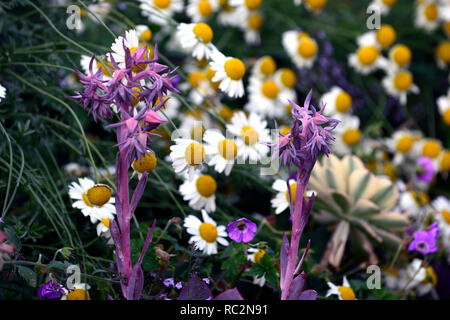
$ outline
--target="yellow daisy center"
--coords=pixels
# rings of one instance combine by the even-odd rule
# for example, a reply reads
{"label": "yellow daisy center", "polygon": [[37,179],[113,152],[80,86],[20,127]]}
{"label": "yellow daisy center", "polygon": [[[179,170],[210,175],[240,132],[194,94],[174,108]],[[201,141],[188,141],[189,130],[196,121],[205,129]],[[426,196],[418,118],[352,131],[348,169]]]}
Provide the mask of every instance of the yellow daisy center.
{"label": "yellow daisy center", "polygon": [[377,165],[378,166],[376,161],[374,160],[369,160],[364,163],[366,168],[371,171],[375,171],[377,169]]}
{"label": "yellow daisy center", "polygon": [[254,253],[254,259],[255,263],[260,263],[261,260],[265,253],[265,250],[260,249],[260,250]]}
{"label": "yellow daisy center", "polygon": [[342,299],[345,300],[355,300],[356,298],[355,294],[352,288],[347,287],[343,286],[340,286],[338,289],[340,293]]}
{"label": "yellow daisy center", "polygon": [[150,29],[148,27],[145,31],[140,34],[140,39],[145,42],[150,42],[150,41],[152,37],[152,33]]}
{"label": "yellow daisy center", "polygon": [[198,4],[198,10],[200,14],[204,17],[207,17],[211,15],[212,11],[212,7],[209,1],[207,0],[201,0]]}
{"label": "yellow daisy center", "polygon": [[317,46],[316,42],[312,39],[308,37],[304,37],[300,42],[297,50],[300,56],[304,58],[310,58],[316,55],[317,51]]}
{"label": "yellow daisy center", "polygon": [[430,198],[429,197],[426,193],[422,192],[417,193],[413,192],[411,192],[412,197],[418,206],[423,206],[429,203],[430,202]]}
{"label": "yellow daisy center", "polygon": [[436,287],[438,279],[438,278],[434,270],[431,266],[426,267],[427,275],[425,279],[421,282],[426,283],[431,282],[434,288],[435,287]]}
{"label": "yellow daisy center", "polygon": [[413,78],[411,74],[409,72],[403,71],[404,72],[400,72],[395,76],[394,81],[394,85],[397,90],[401,91],[405,91],[409,89],[413,82]]}
{"label": "yellow daisy center", "polygon": [[291,131],[291,128],[288,126],[284,125],[279,128],[281,134],[285,136]]}
{"label": "yellow daisy center", "polygon": [[357,54],[359,61],[362,65],[367,66],[371,65],[375,62],[379,55],[379,50],[374,46],[365,46],[367,47],[362,47],[358,49]]}
{"label": "yellow daisy center", "polygon": [[106,218],[102,218],[101,221],[101,223],[109,229],[110,229],[110,219]]}
{"label": "yellow daisy center", "polygon": [[399,272],[397,268],[393,267],[390,267],[386,269],[385,272],[390,275],[393,276],[398,276]]}
{"label": "yellow daisy center", "polygon": [[133,87],[132,90],[132,99],[133,105],[136,105],[140,100],[139,93],[140,95],[141,89],[138,87]]}
{"label": "yellow daisy center", "polygon": [[67,295],[66,300],[90,300],[89,294],[84,290],[82,289],[76,289],[72,291],[70,291]]}
{"label": "yellow daisy center", "polygon": [[196,71],[191,73],[188,75],[188,80],[193,87],[198,87],[200,82],[206,80],[206,78],[205,74],[200,71]]}
{"label": "yellow daisy center", "polygon": [[262,0],[245,0],[245,6],[246,6],[248,10],[253,10],[258,9],[261,5]]}
{"label": "yellow daisy center", "polygon": [[336,98],[336,110],[342,113],[347,112],[350,107],[352,103],[352,98],[347,92],[343,91],[339,93]]}
{"label": "yellow daisy center", "polygon": [[223,139],[225,140],[220,141],[218,145],[218,149],[219,153],[223,158],[227,160],[234,160],[237,154],[237,146],[233,140],[227,139]]}
{"label": "yellow daisy center", "polygon": [[422,155],[433,159],[437,157],[440,153],[441,152],[441,148],[440,144],[436,141],[434,140],[430,140],[424,144],[422,151]]}
{"label": "yellow daisy center", "polygon": [[412,137],[408,136],[402,136],[398,141],[396,146],[396,150],[402,153],[406,153],[409,152],[414,142],[414,140]]}
{"label": "yellow daisy center", "polygon": [[396,64],[403,67],[410,63],[412,56],[411,50],[408,47],[404,45],[397,45],[393,50],[392,54],[392,58]]}
{"label": "yellow daisy center", "polygon": [[311,9],[314,10],[319,10],[323,8],[327,3],[327,0],[306,0],[306,2]]}
{"label": "yellow daisy center", "polygon": [[91,207],[94,205],[100,207],[107,203],[110,199],[112,194],[112,191],[110,187],[106,185],[102,184],[97,184],[92,187],[82,194],[82,197],[84,201],[87,205]]}
{"label": "yellow daisy center", "polygon": [[269,76],[273,74],[275,72],[276,68],[276,64],[273,58],[269,56],[265,56],[267,57],[263,57],[260,64],[260,72],[265,76]]}
{"label": "yellow daisy center", "polygon": [[224,120],[228,122],[232,117],[233,115],[233,111],[227,106],[223,106],[219,111],[219,116],[223,118]]}
{"label": "yellow daisy center", "polygon": [[101,62],[99,61],[97,61],[97,68],[101,68],[103,75],[107,76],[111,76],[113,72],[112,70],[114,69],[111,63],[107,61],[106,60],[103,56],[101,59],[100,57]]}
{"label": "yellow daisy center", "polygon": [[299,42],[304,39],[306,38],[310,38],[309,34],[306,32],[302,32],[304,31],[300,32],[299,32],[297,37]]}
{"label": "yellow daisy center", "polygon": [[446,64],[450,63],[450,41],[444,41],[440,43],[437,48],[437,55],[441,61],[442,60]]}
{"label": "yellow daisy center", "polygon": [[217,189],[217,184],[214,178],[209,175],[201,175],[196,181],[196,187],[198,192],[201,196],[209,198],[210,197],[215,194],[215,193]]}
{"label": "yellow daisy center", "polygon": [[[294,206],[295,205],[295,201],[297,188],[297,183],[292,183],[290,186],[290,190],[292,198],[292,202]],[[287,189],[285,193],[286,200],[289,204],[289,193]]]}
{"label": "yellow daisy center", "polygon": [[361,135],[361,133],[359,129],[349,129],[345,131],[342,138],[345,144],[349,146],[352,146],[356,144],[360,141]]}
{"label": "yellow daisy center", "polygon": [[205,43],[210,43],[213,37],[213,31],[209,25],[205,23],[198,23],[193,27],[193,31],[195,35],[199,38]]}
{"label": "yellow daisy center", "polygon": [[388,162],[384,164],[383,169],[385,175],[388,176],[391,181],[395,181],[396,179],[396,174],[394,165],[390,162]]}
{"label": "yellow daisy center", "polygon": [[[146,64],[139,64],[137,65],[133,65],[132,70],[132,71],[136,73],[141,72],[144,68],[145,70]],[[143,58],[145,58],[149,57],[152,58],[153,53],[151,49],[147,47],[146,57]],[[140,49],[137,47],[133,47],[129,49],[131,55],[138,49]]]}
{"label": "yellow daisy center", "polygon": [[396,38],[396,32],[392,26],[388,25],[382,25],[378,31],[376,33],[376,37],[379,44],[385,48],[390,46],[395,42]]}
{"label": "yellow daisy center", "polygon": [[153,1],[155,6],[160,9],[164,9],[168,8],[171,2],[171,0],[155,0]]}
{"label": "yellow daisy center", "polygon": [[440,163],[441,171],[450,171],[450,151],[444,151],[444,152],[441,159]]}
{"label": "yellow daisy center", "polygon": [[450,126],[450,108],[448,108],[443,114],[442,116],[444,123]]}
{"label": "yellow daisy center", "polygon": [[212,80],[214,77],[216,73],[216,71],[211,69],[211,68],[208,64],[208,66],[205,73],[206,77],[208,80],[211,86],[216,90],[218,90],[220,83],[221,82],[213,82]]}
{"label": "yellow daisy center", "polygon": [[194,142],[193,142],[186,147],[185,152],[185,159],[188,164],[192,166],[197,165],[199,165],[204,161],[205,157],[205,151],[203,147],[200,143]]}
{"label": "yellow daisy center", "polygon": [[241,131],[242,137],[243,137],[246,144],[249,145],[253,145],[257,143],[259,138],[258,133],[253,127],[249,126],[244,126]]}
{"label": "yellow daisy center", "polygon": [[395,4],[397,0],[382,0],[382,3],[386,5],[387,6],[391,6]]}
{"label": "yellow daisy center", "polygon": [[262,92],[265,97],[270,99],[274,99],[278,96],[279,90],[277,85],[274,81],[268,80],[263,83],[261,89]]}
{"label": "yellow daisy center", "polygon": [[438,7],[434,4],[430,4],[432,5],[428,5],[424,10],[424,14],[428,21],[435,21],[438,17]]}
{"label": "yellow daisy center", "polygon": [[213,243],[216,241],[218,234],[217,229],[213,224],[209,223],[202,223],[199,228],[199,232],[202,239],[209,243]]}
{"label": "yellow daisy center", "polygon": [[248,18],[247,22],[250,29],[257,31],[261,30],[263,23],[263,19],[261,15],[257,12],[253,12]]}
{"label": "yellow daisy center", "polygon": [[444,30],[448,36],[449,34],[450,36],[450,21],[448,21],[444,23]]}
{"label": "yellow daisy center", "polygon": [[281,69],[280,78],[283,85],[288,88],[292,88],[295,86],[297,79],[295,72],[290,69],[286,68],[282,68],[284,69]]}
{"label": "yellow daisy center", "polygon": [[441,211],[441,213],[442,217],[447,224],[450,224],[450,210],[445,209]]}
{"label": "yellow daisy center", "polygon": [[140,173],[148,172],[148,173],[152,172],[155,168],[157,164],[157,160],[155,155],[151,152],[148,153],[151,155],[145,154],[142,156],[140,161],[137,159],[134,160],[132,165],[134,170]]}
{"label": "yellow daisy center", "polygon": [[225,62],[224,67],[226,73],[229,78],[236,81],[242,79],[245,73],[245,66],[243,62],[239,59],[235,58],[230,58],[232,59],[229,59]]}

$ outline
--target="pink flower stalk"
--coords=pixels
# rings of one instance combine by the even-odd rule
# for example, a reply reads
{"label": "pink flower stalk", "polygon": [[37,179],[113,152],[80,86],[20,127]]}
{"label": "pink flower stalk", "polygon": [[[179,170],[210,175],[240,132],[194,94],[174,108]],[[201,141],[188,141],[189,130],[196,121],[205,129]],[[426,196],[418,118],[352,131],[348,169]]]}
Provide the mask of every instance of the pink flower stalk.
{"label": "pink flower stalk", "polygon": [[[162,98],[169,91],[178,92],[176,88],[178,77],[171,77],[174,70],[167,72],[168,67],[158,63],[158,51],[156,46],[153,59],[147,59],[147,49],[137,50],[131,55],[129,48],[123,44],[125,52],[125,68],[120,68],[110,54],[113,78],[108,81],[104,80],[101,68],[94,75],[92,71],[93,57],[90,63],[90,74],[86,76],[76,70],[81,82],[84,86],[84,90],[73,97],[79,101],[93,116],[95,121],[99,118],[112,118],[111,104],[117,105],[122,119],[118,123],[110,124],[106,128],[116,128],[118,153],[116,159],[116,206],[117,220],[110,223],[111,234],[116,250],[116,260],[123,296],[130,301],[140,299],[144,283],[144,278],[141,265],[145,254],[150,244],[156,219],[149,231],[137,262],[133,266],[131,259],[130,234],[130,222],[147,183],[147,173],[142,174],[130,201],[129,178],[129,171],[131,164],[135,159],[140,160],[143,155],[154,151],[150,149],[152,130],[165,121],[155,112],[167,102]],[[144,103],[144,107],[139,111],[135,110],[136,99]],[[158,100],[163,102],[157,105]]]}
{"label": "pink flower stalk", "polygon": [[299,272],[310,245],[310,240],[301,258],[298,260],[300,238],[307,223],[314,200],[314,194],[307,202],[304,197],[311,173],[317,159],[322,152],[327,156],[330,152],[329,144],[335,139],[331,133],[340,121],[322,116],[324,105],[318,112],[310,103],[312,92],[311,90],[305,100],[303,108],[289,100],[293,107],[292,114],[294,121],[290,131],[286,136],[280,135],[277,147],[280,162],[289,168],[293,163],[298,167],[295,177],[297,184],[296,194],[292,196],[288,178],[286,182],[288,187],[292,225],[291,241],[284,234],[280,255],[280,287],[282,292],[281,300],[295,300],[316,299],[317,293],[313,290],[302,291],[307,278],[303,272],[296,276]]}

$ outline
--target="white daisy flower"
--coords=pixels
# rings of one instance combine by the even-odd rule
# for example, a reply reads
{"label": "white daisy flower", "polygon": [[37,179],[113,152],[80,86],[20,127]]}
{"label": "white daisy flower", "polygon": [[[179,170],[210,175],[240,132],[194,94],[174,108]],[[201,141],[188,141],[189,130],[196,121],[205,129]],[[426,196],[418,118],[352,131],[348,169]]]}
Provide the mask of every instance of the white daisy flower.
{"label": "white daisy flower", "polygon": [[306,33],[304,32],[292,31],[288,31],[282,34],[282,43],[284,48],[290,57],[299,69],[312,67],[316,59],[318,51],[318,47],[317,42]]}
{"label": "white daisy flower", "polygon": [[241,18],[242,17],[248,17],[252,11],[256,10],[260,8],[262,3],[262,0],[228,0],[229,4],[229,5],[233,6]]}
{"label": "white daisy flower", "polygon": [[[125,32],[125,36],[119,36],[114,42],[111,47],[113,57],[115,61],[119,67],[125,67],[125,51],[123,45],[123,40],[126,47],[130,50],[130,54],[133,54],[136,50],[141,49],[146,47],[146,54],[150,59],[153,53],[151,49],[145,45],[141,45],[139,41],[139,37],[137,31],[133,29],[131,29]],[[139,72],[142,70],[137,66],[133,66],[133,72]]]}
{"label": "white daisy flower", "polygon": [[229,4],[229,0],[220,0],[220,8],[219,13],[217,17],[217,20],[220,25],[227,26],[236,26],[240,23],[241,19],[238,15],[237,9]]}
{"label": "white daisy flower", "polygon": [[134,160],[131,165],[131,166],[134,171],[132,176],[137,175],[137,176],[139,180],[146,171],[148,174],[154,170],[157,164],[157,159],[154,153],[149,150],[147,150],[148,154],[143,154],[139,162],[138,158]]}
{"label": "white daisy flower", "polygon": [[[254,263],[260,263],[261,258],[265,255],[265,250],[251,247],[246,251],[248,252],[247,257],[248,260],[253,262]],[[253,284],[263,287],[266,281],[265,277],[264,275],[260,277],[254,276],[253,279]]]}
{"label": "white daisy flower", "polygon": [[271,76],[276,72],[277,66],[275,60],[270,56],[263,56],[258,59],[253,66],[251,72],[251,77],[255,77],[260,79],[264,79]]}
{"label": "white daisy flower", "polygon": [[[102,70],[103,78],[104,80],[108,80],[112,78],[114,68],[111,64],[107,59],[105,56],[99,58],[100,61],[96,60],[95,59],[92,63],[92,70],[94,74],[98,71],[99,68],[103,69]],[[90,73],[90,69],[89,68],[92,57],[87,56],[85,55],[81,55],[80,64],[84,74],[88,74]]]}
{"label": "white daisy flower", "polygon": [[183,197],[183,200],[189,201],[189,206],[195,210],[201,210],[203,209],[207,212],[214,212],[216,208],[215,199],[215,195],[217,188],[217,183],[215,179],[211,176],[206,174],[196,173],[192,179],[192,180],[187,179],[180,185],[179,190]]}
{"label": "white daisy flower", "polygon": [[371,4],[369,4],[368,9],[374,11],[378,12],[382,15],[387,15],[390,11],[391,7],[395,4],[397,0],[372,0]]}
{"label": "white daisy flower", "polygon": [[420,140],[415,143],[412,152],[413,150],[413,155],[418,158],[418,157],[425,156],[433,160],[437,159],[441,153],[442,149],[442,144],[439,140],[435,139],[427,138],[425,138]]}
{"label": "white daisy flower", "polygon": [[217,50],[214,50],[210,64],[211,70],[215,71],[215,75],[212,79],[213,82],[220,82],[219,89],[224,92],[229,96],[233,98],[236,97],[242,97],[244,94],[243,78],[245,74],[246,69],[244,63],[239,59],[231,57],[227,57]]}
{"label": "white daisy flower", "polygon": [[286,112],[285,106],[288,100],[295,100],[296,96],[294,90],[287,90],[279,85],[274,79],[270,78],[264,80],[254,77],[250,77],[248,89],[249,95],[248,103],[243,107],[248,111],[257,113],[264,117],[266,116],[271,117],[282,117]]}
{"label": "white daisy flower", "polygon": [[425,267],[422,260],[415,258],[408,266],[399,284],[400,288],[408,292],[416,288],[417,295],[422,296],[430,292],[434,288],[437,283],[437,277],[435,272],[431,266]]}
{"label": "white daisy flower", "polygon": [[203,135],[206,128],[212,127],[212,121],[209,115],[201,110],[197,109],[194,109],[194,114],[190,111],[181,115],[180,118],[181,124],[177,130],[177,131],[181,136],[186,138],[190,138],[197,141],[202,141]]}
{"label": "white daisy flower", "polygon": [[212,51],[214,46],[211,42],[213,38],[213,31],[209,25],[205,23],[190,23],[192,24],[181,23],[177,28],[177,37],[178,37],[182,47],[192,52],[192,56],[198,60],[207,59],[211,58]]}
{"label": "white daisy flower", "polygon": [[430,32],[434,30],[438,27],[439,23],[439,8],[437,4],[436,4],[434,0],[426,0],[422,1],[419,1],[416,7],[415,20],[415,26],[424,30]]}
{"label": "white daisy flower", "polygon": [[243,160],[249,159],[252,163],[258,161],[268,153],[269,148],[265,143],[270,143],[270,138],[268,130],[266,128],[267,122],[261,119],[261,117],[255,113],[250,113],[248,119],[244,112],[240,111],[235,113],[232,118],[230,123],[226,127],[229,132],[237,136],[236,144],[238,149],[238,157]]}
{"label": "white daisy flower", "polygon": [[6,88],[4,87],[0,84],[0,103],[6,96]]}
{"label": "white daisy flower", "polygon": [[446,149],[448,150],[442,150],[440,156],[437,158],[436,163],[437,161],[436,166],[438,170],[438,171],[448,173],[450,170],[450,150]]}
{"label": "white daisy flower", "polygon": [[190,179],[192,179],[194,175],[195,171],[200,171],[202,164],[205,160],[205,150],[201,143],[191,139],[186,139],[180,138],[175,140],[175,144],[170,147],[171,152],[170,157],[174,171],[178,174],[188,173]]}
{"label": "white daisy flower", "polygon": [[275,82],[282,88],[288,90],[290,90],[295,93],[294,89],[297,82],[297,78],[296,74],[292,69],[286,68],[282,68],[278,70],[277,70],[274,75]]}
{"label": "white daisy flower", "polygon": [[114,244],[114,242],[111,236],[110,229],[110,219],[106,218],[103,218],[99,224],[98,222],[96,229],[98,237],[99,236],[101,236],[107,239],[108,240],[107,244],[110,245]]}
{"label": "white daisy flower", "polygon": [[444,69],[450,64],[450,42],[449,40],[445,40],[440,43],[439,44],[436,49],[436,58],[437,64],[439,68]]}
{"label": "white daisy flower", "polygon": [[92,223],[99,221],[104,218],[113,219],[116,212],[114,204],[115,202],[115,198],[111,197],[112,191],[109,186],[102,184],[95,184],[90,178],[79,178],[78,183],[72,182],[69,187],[69,196],[76,201],[72,205],[73,207],[81,210],[84,216],[89,216]]}
{"label": "white daisy flower", "polygon": [[228,176],[232,169],[236,159],[238,152],[238,148],[236,142],[232,139],[227,139],[219,130],[211,129],[207,129],[203,137],[203,138],[206,143],[205,148],[208,164],[210,166],[214,166],[215,171],[219,173],[224,172]]}
{"label": "white daisy flower", "polygon": [[407,94],[411,92],[411,93],[418,94],[420,91],[418,86],[413,83],[413,77],[412,73],[404,69],[387,74],[385,78],[382,80],[382,84],[388,94],[398,99],[401,105],[405,105],[407,102]]}
{"label": "white daisy flower", "polygon": [[338,86],[333,86],[331,90],[323,95],[320,100],[322,103],[326,105],[325,111],[325,115],[332,116],[337,113],[345,113],[349,111],[352,105],[352,99],[351,95]]}
{"label": "white daisy flower", "polygon": [[326,296],[327,297],[331,295],[337,295],[340,301],[341,300],[357,300],[356,297],[355,293],[351,287],[345,275],[344,277],[342,286],[337,286],[330,282],[327,283],[330,288],[327,293]]}
{"label": "white daisy flower", "polygon": [[152,37],[152,32],[150,28],[146,25],[136,25],[135,29],[140,40],[144,42],[149,43]]}
{"label": "white daisy flower", "polygon": [[435,212],[435,217],[436,219],[439,223],[439,228],[444,238],[450,238],[450,200],[447,198],[443,196],[438,196],[433,202],[432,200],[431,206],[434,208]]}
{"label": "white daisy flower", "polygon": [[185,218],[184,227],[187,228],[187,232],[192,235],[188,243],[194,243],[194,249],[199,250],[208,255],[217,254],[217,243],[218,243],[224,246],[228,246],[229,242],[225,239],[228,235],[225,226],[218,226],[214,220],[210,218],[205,210],[202,210],[202,216],[203,222],[195,216],[191,215]]}
{"label": "white daisy flower", "polygon": [[404,161],[404,157],[410,155],[413,149],[413,144],[421,138],[421,134],[419,131],[403,130],[396,130],[390,138],[386,139],[386,144],[388,151],[394,154],[393,163],[396,165],[400,165]]}
{"label": "white daisy flower", "polygon": [[359,47],[356,52],[349,55],[348,60],[349,65],[361,74],[366,75],[380,68],[386,68],[387,60],[381,54],[379,48],[375,45],[364,45]]}
{"label": "white daisy flower", "polygon": [[163,26],[167,25],[167,17],[172,17],[175,13],[183,11],[184,4],[183,0],[140,0],[140,6],[139,6],[142,11],[142,15],[147,17],[149,21],[159,25]]}
{"label": "white daisy flower", "polygon": [[262,28],[264,20],[262,15],[258,12],[251,12],[242,22],[240,26],[241,29],[244,33],[244,38],[246,43],[250,45],[259,45],[261,42],[261,38],[260,31]]}
{"label": "white daisy flower", "polygon": [[305,0],[304,2],[306,9],[314,13],[320,13],[322,10],[326,5],[328,0]]}
{"label": "white daisy flower", "polygon": [[450,126],[450,89],[449,89],[446,96],[440,96],[437,100],[438,111],[442,117],[443,120],[446,125]]}
{"label": "white daisy flower", "polygon": [[86,173],[86,168],[83,167],[77,163],[72,162],[67,164],[63,167],[63,169],[66,175],[71,176],[81,176]]}
{"label": "white daisy flower", "polygon": [[401,44],[397,44],[390,49],[388,54],[389,60],[387,64],[386,62],[385,69],[386,72],[394,72],[400,69],[403,69],[408,67],[411,61],[412,57],[412,53],[409,47],[405,45]]}
{"label": "white daisy flower", "polygon": [[365,33],[357,38],[357,43],[359,47],[368,46],[375,46],[379,49],[388,48],[395,42],[396,38],[396,31],[392,26],[387,24],[382,24],[377,31],[370,31]]}
{"label": "white daisy flower", "polygon": [[88,291],[91,287],[88,284],[84,283],[75,283],[74,286],[73,290],[67,291],[69,290],[65,289],[66,293],[61,297],[61,300],[90,300],[90,297]]}
{"label": "white daisy flower", "polygon": [[337,154],[342,155],[346,155],[351,153],[354,146],[358,144],[361,140],[361,131],[359,130],[360,122],[359,117],[347,114],[336,114],[334,117],[342,121],[339,124],[335,129],[333,133],[336,138],[335,142],[332,146],[332,148]]}
{"label": "white daisy flower", "polygon": [[[271,200],[272,208],[275,208],[275,214],[279,214],[288,209],[290,204],[289,201],[289,193],[286,181],[282,179],[278,179],[273,182],[272,188],[277,191],[276,196]],[[290,186],[290,190],[292,198],[293,204],[295,204],[295,197],[297,188],[297,184],[295,180],[291,179],[289,181]]]}
{"label": "white daisy flower", "polygon": [[192,22],[198,23],[199,22],[205,21],[211,17],[214,12],[218,10],[219,6],[218,0],[189,0],[186,10],[187,15],[191,18]]}
{"label": "white daisy flower", "polygon": [[390,267],[385,270],[384,271],[384,282],[386,286],[387,289],[392,290],[396,290],[400,289],[399,286],[400,277],[403,270],[398,270],[398,269],[394,267]]}

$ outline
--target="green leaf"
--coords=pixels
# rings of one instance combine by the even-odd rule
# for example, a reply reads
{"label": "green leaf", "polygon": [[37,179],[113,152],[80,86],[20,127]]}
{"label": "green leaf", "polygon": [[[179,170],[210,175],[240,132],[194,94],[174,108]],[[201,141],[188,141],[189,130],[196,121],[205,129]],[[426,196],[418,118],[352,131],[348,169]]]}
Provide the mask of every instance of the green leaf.
{"label": "green leaf", "polygon": [[225,276],[227,280],[232,281],[239,274],[240,270],[240,265],[247,263],[247,258],[244,253],[244,249],[242,243],[236,243],[232,242],[227,248],[224,252],[221,257],[222,261],[223,261],[221,270],[225,271]]}
{"label": "green leaf", "polygon": [[278,281],[277,272],[274,266],[274,261],[266,252],[263,256],[258,263],[253,263],[252,267],[246,273],[251,276],[260,277],[264,276],[267,282],[271,284],[273,287],[277,288],[279,284],[278,285]]}
{"label": "green leaf", "polygon": [[19,275],[31,286],[34,287],[36,287],[36,279],[37,277],[35,272],[31,269],[30,268],[18,265],[18,267],[17,265]]}

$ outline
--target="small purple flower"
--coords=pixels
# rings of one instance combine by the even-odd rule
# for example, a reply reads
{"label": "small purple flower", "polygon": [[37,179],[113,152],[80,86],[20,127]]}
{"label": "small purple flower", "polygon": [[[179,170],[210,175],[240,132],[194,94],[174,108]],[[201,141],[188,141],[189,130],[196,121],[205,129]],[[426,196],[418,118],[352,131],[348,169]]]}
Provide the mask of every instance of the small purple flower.
{"label": "small purple flower", "polygon": [[49,282],[45,283],[40,287],[38,291],[37,296],[41,298],[52,299],[58,299],[62,297],[65,293],[63,286],[51,280]]}
{"label": "small purple flower", "polygon": [[2,219],[0,216],[0,223],[4,223],[3,217]]}
{"label": "small purple flower", "polygon": [[175,288],[179,290],[183,287],[183,283],[180,281],[175,284]]}
{"label": "small purple flower", "polygon": [[202,280],[207,284],[208,284],[209,286],[210,282],[209,278],[203,278]]}
{"label": "small purple flower", "polygon": [[431,159],[423,156],[418,159],[417,164],[416,174],[416,178],[420,181],[428,183],[432,181],[433,180],[435,171],[433,163]]}
{"label": "small purple flower", "polygon": [[237,242],[244,242],[246,243],[251,241],[254,237],[254,233],[256,232],[257,228],[256,224],[249,220],[245,218],[241,218],[228,224],[227,229],[230,238]]}
{"label": "small purple flower", "polygon": [[164,280],[163,283],[166,287],[174,286],[174,279],[172,278],[168,278]]}
{"label": "small purple flower", "polygon": [[416,231],[413,236],[414,238],[410,244],[408,248],[409,251],[417,251],[423,254],[433,253],[437,251],[436,243],[439,235],[438,222],[434,222],[427,230]]}

